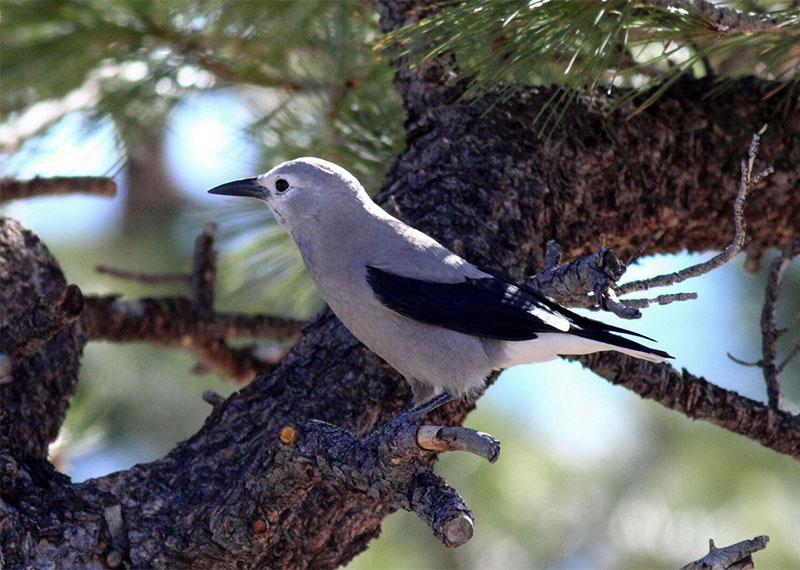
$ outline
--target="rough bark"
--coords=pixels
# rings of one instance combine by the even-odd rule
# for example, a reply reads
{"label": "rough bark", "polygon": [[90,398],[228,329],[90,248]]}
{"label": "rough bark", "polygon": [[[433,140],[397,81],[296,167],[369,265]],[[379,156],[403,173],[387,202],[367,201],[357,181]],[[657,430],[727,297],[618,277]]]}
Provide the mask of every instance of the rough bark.
{"label": "rough bark", "polygon": [[[10,373],[0,384],[0,449],[22,461],[37,461],[46,459],[48,445],[57,435],[68,406],[68,400],[75,390],[80,357],[85,343],[76,326],[62,322],[54,327],[49,319],[34,319],[33,324],[48,326],[36,327],[37,336],[28,338],[26,343],[17,342],[11,329],[5,328],[31,315],[41,315],[44,307],[57,305],[67,285],[57,262],[38,238],[15,221],[0,217],[0,327],[6,332],[0,339],[0,353],[10,360]],[[28,349],[36,345],[35,353]]]}
{"label": "rough bark", "polygon": [[[440,86],[447,68],[435,62],[414,71],[400,69],[396,83],[409,109],[407,150],[393,162],[378,199],[392,212],[484,267],[519,276],[532,274],[543,265],[546,240],[557,240],[568,258],[596,248],[601,234],[622,257],[644,246],[647,253],[713,249],[726,246],[734,230],[729,208],[736,193],[737,171],[751,134],[770,122],[759,160],[775,167],[776,173],[751,196],[748,217],[753,255],[788,241],[800,228],[800,118],[779,119],[759,94],[770,87],[745,79],[711,105],[703,81],[683,81],[635,119],[627,121],[624,111],[608,116],[581,104],[573,105],[549,140],[539,140],[533,119],[550,94],[548,89],[524,89],[508,100],[459,101],[460,85]],[[215,408],[200,431],[161,460],[74,485],[43,461],[43,443],[30,450],[12,446],[0,456],[0,546],[10,568],[31,561],[65,567],[102,565],[144,567],[292,567],[333,568],[348,561],[378,534],[382,517],[413,501],[342,485],[319,458],[309,461],[302,445],[287,444],[281,434],[291,425],[303,439],[308,420],[325,421],[360,436],[391,418],[409,400],[409,388],[395,372],[361,346],[327,311],[310,323],[295,347],[270,374],[258,376],[251,384]],[[25,375],[26,381],[0,387],[23,391],[17,398],[32,398],[25,410],[43,421],[25,423],[35,441],[47,442],[54,434],[74,383],[61,366]],[[587,364],[607,376],[617,373],[643,383],[652,370],[623,368],[621,356],[588,359]],[[459,424],[470,406],[459,401],[435,412],[433,420],[446,425]],[[77,363],[80,342],[59,336],[59,349],[67,352],[47,362]],[[8,405],[3,392],[3,423],[25,420],[21,407]],[[386,27],[405,17],[400,3],[383,13]],[[28,305],[46,293],[25,290],[14,296]],[[31,383],[50,374],[61,380]],[[431,459],[421,456],[412,459],[422,466]]]}

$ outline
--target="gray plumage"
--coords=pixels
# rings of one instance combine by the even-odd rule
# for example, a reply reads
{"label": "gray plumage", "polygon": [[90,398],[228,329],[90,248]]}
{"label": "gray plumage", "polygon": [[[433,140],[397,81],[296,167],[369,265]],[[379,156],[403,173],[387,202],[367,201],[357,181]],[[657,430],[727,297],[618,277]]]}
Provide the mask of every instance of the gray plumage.
{"label": "gray plumage", "polygon": [[301,158],[281,164],[259,177],[232,182],[212,189],[210,193],[254,197],[265,200],[279,222],[296,242],[308,271],[323,298],[351,333],[409,380],[418,404],[444,391],[456,396],[467,395],[482,387],[490,372],[519,364],[546,361],[561,355],[613,350],[651,361],[661,361],[670,355],[615,335],[610,331],[637,334],[579,316],[536,294],[522,285],[478,269],[425,234],[394,218],[374,203],[354,176],[339,166],[317,158]]}

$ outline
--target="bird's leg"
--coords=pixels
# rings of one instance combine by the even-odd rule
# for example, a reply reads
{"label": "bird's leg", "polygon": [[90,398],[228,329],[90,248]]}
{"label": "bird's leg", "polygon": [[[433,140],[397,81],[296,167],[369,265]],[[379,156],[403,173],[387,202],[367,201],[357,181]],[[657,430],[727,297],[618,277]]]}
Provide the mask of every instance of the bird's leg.
{"label": "bird's leg", "polygon": [[456,398],[449,393],[444,391],[409,411],[421,418],[423,416],[441,406]]}
{"label": "bird's leg", "polygon": [[416,423],[424,416],[439,407],[456,398],[447,392],[442,392],[419,405],[419,406],[407,408],[398,414],[395,419],[405,421],[411,423]]}

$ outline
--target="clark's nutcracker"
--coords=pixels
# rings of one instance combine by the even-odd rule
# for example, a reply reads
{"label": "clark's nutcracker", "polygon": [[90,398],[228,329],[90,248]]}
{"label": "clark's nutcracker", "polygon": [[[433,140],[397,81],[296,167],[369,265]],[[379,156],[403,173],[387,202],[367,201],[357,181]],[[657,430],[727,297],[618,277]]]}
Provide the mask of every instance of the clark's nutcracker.
{"label": "clark's nutcracker", "polygon": [[666,353],[611,333],[640,334],[580,316],[518,282],[478,269],[428,236],[388,214],[373,202],[356,178],[341,167],[317,158],[300,158],[279,165],[263,175],[223,184],[208,191],[213,194],[255,197],[265,201],[280,224],[286,229],[298,246],[307,269],[325,301],[351,333],[403,375],[411,385],[416,405],[428,402],[428,410],[456,396],[469,396],[480,389],[491,372],[519,364],[549,361],[560,355],[576,355],[611,350],[655,362],[671,357]]}

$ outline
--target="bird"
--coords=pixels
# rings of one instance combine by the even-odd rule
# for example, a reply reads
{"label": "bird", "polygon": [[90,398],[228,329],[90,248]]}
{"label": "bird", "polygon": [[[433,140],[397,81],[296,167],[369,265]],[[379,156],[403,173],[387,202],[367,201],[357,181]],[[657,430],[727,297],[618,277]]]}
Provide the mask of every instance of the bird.
{"label": "bird", "polygon": [[258,176],[225,183],[208,190],[210,194],[256,198],[265,202],[276,219],[296,243],[305,266],[323,299],[346,328],[360,341],[400,373],[412,387],[414,409],[423,414],[455,398],[477,396],[491,372],[522,364],[548,361],[560,356],[615,351],[655,363],[671,357],[668,353],[618,335],[623,334],[653,340],[640,334],[579,315],[519,281],[476,267],[435,240],[386,212],[372,200],[355,176],[338,165],[320,158],[304,157],[285,162]]}

